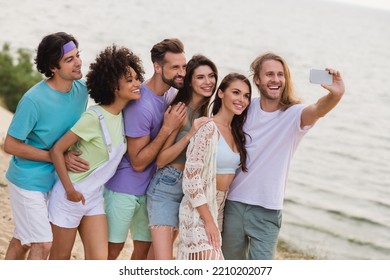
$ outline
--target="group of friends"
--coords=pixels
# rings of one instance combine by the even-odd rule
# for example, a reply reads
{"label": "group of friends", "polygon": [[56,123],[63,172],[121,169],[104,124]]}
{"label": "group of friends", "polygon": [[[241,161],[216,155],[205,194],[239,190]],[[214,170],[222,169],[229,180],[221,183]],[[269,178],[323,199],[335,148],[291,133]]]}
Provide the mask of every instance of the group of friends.
{"label": "group of friends", "polygon": [[[59,32],[45,36],[38,46],[35,61],[38,71],[47,77],[27,91],[19,102],[4,143],[4,151],[13,155],[6,174],[9,188],[15,229],[4,259],[70,259],[76,237],[78,232],[83,245],[85,259],[118,259],[130,232],[133,243],[132,259],[173,260],[273,259],[281,226],[284,195],[291,160],[300,141],[316,122],[336,106],[344,94],[344,84],[339,71],[327,68],[333,79],[333,85],[321,85],[329,92],[313,104],[303,104],[295,94],[288,65],[284,59],[275,53],[260,54],[249,66],[260,97],[252,97],[252,87],[248,77],[239,73],[229,73],[219,82],[218,69],[212,60],[201,54],[194,55],[187,63],[183,44],[178,38],[169,38],[155,44],[150,51],[154,71],[152,76],[145,81],[142,60],[129,49],[112,44],[97,55],[84,80],[78,42],[71,34]],[[88,96],[96,103],[87,108]],[[176,255],[174,248],[176,238],[178,243]]]}

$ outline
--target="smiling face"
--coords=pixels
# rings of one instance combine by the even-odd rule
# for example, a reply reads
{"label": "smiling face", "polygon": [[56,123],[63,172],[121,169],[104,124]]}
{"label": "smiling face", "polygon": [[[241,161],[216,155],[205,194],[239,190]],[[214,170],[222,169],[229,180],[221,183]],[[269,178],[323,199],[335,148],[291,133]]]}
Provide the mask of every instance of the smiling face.
{"label": "smiling face", "polygon": [[186,73],[186,59],[184,53],[177,53],[167,52],[164,59],[164,63],[161,67],[161,71],[162,79],[166,84],[172,87],[179,89],[183,87],[184,81],[184,77]]}
{"label": "smiling face", "polygon": [[119,87],[120,88],[116,90],[117,97],[122,98],[127,101],[139,99],[141,96],[140,92],[140,88],[141,82],[137,74],[134,70],[133,68],[129,67],[129,69],[128,73],[120,78],[118,82]]}
{"label": "smiling face", "polygon": [[55,76],[62,79],[63,80],[70,81],[77,80],[81,79],[83,75],[81,70],[82,62],[79,52],[77,48],[74,48],[74,49],[64,54],[64,55],[59,62],[59,68],[54,67],[52,68],[51,69]]}
{"label": "smiling face", "polygon": [[223,91],[219,89],[218,94],[222,101],[222,107],[231,112],[235,115],[240,115],[246,109],[250,102],[251,94],[250,89],[244,81],[240,80],[236,80],[230,83],[230,85]]}
{"label": "smiling face", "polygon": [[191,81],[191,86],[193,94],[200,95],[198,96],[205,97],[209,97],[213,94],[216,84],[216,76],[214,72],[209,65],[201,65],[194,70]]}
{"label": "smiling face", "polygon": [[274,60],[265,60],[260,67],[260,71],[258,77],[256,77],[254,81],[259,89],[261,96],[266,99],[276,101],[280,100],[285,88],[285,75],[283,66],[281,62]]}

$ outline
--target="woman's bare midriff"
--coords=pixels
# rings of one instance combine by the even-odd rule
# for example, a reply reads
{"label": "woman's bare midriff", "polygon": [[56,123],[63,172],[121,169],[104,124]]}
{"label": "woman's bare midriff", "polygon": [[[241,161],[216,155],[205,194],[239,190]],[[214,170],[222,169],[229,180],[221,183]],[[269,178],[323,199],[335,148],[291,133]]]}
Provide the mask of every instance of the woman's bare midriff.
{"label": "woman's bare midriff", "polygon": [[[235,176],[235,174],[217,174],[216,176],[216,180],[217,190],[220,191],[227,192],[229,189],[230,184],[231,184]],[[183,171],[185,166],[184,164],[174,163],[170,163],[171,166],[179,170]]]}
{"label": "woman's bare midriff", "polygon": [[175,168],[179,170],[183,171],[185,166],[184,164],[174,163],[172,163],[168,164]]}
{"label": "woman's bare midriff", "polygon": [[216,180],[217,190],[220,191],[227,192],[229,189],[229,187],[233,180],[235,176],[235,174],[217,174],[216,176]]}

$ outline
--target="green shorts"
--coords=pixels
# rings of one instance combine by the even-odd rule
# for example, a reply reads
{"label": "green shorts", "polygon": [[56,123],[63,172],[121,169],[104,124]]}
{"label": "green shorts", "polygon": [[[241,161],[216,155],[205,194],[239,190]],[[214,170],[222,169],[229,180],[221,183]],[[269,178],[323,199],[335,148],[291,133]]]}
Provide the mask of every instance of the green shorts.
{"label": "green shorts", "polygon": [[138,196],[115,192],[105,188],[104,193],[105,208],[108,225],[108,240],[112,243],[124,243],[127,239],[128,233],[130,229],[131,236],[132,240],[151,242],[151,235],[148,224],[149,224],[146,203],[146,196],[144,195]]}
{"label": "green shorts", "polygon": [[225,259],[230,260],[270,260],[274,258],[278,237],[282,222],[282,210],[271,210],[258,206],[246,204],[239,202],[227,200],[224,213],[224,225],[222,235],[222,249]]}

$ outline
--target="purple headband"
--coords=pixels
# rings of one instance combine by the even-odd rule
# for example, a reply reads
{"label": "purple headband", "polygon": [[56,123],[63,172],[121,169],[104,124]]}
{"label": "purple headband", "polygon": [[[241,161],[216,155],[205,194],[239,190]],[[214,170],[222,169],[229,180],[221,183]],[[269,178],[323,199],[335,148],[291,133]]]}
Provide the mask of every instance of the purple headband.
{"label": "purple headband", "polygon": [[73,41],[69,41],[69,42],[63,45],[63,54],[65,54],[72,50],[76,48],[76,46],[74,42]]}

